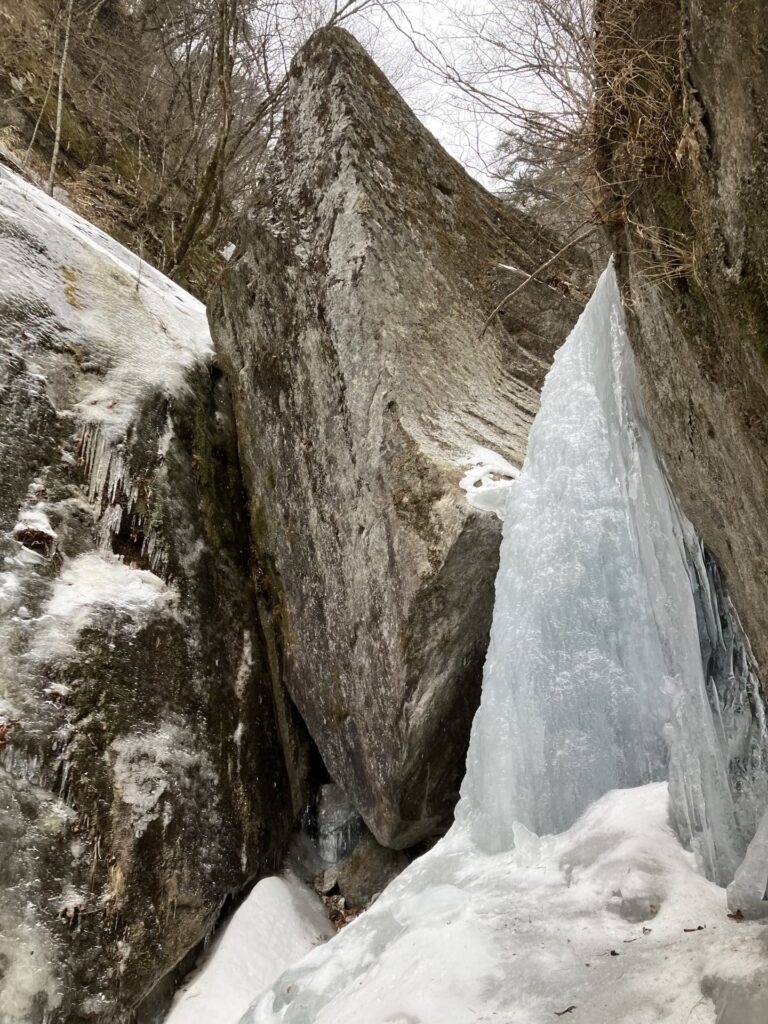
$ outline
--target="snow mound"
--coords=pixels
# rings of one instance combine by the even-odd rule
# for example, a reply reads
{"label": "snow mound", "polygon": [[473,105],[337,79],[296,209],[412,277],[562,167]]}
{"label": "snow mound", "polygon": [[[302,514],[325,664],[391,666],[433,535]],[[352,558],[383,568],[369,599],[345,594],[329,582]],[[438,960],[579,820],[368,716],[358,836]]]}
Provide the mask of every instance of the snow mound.
{"label": "snow mound", "polygon": [[236,1024],[256,993],[269,986],[289,966],[329,938],[334,932],[320,900],[292,875],[265,878],[258,883],[217,939],[201,968],[178,992],[164,1024]]}

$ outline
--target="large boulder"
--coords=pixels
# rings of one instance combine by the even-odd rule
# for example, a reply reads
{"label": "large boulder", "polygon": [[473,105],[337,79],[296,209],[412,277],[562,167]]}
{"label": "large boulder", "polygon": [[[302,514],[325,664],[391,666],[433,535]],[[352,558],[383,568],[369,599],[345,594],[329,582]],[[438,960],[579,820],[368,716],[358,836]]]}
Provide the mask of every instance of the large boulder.
{"label": "large boulder", "polygon": [[491,448],[519,466],[544,375],[559,344],[579,313],[586,261],[565,256],[555,260],[482,330],[496,302],[559,252],[563,243],[472,181],[427,132],[357,42],[341,29],[319,31],[296,57],[290,73],[280,139],[262,181],[255,186],[239,249],[211,303],[210,317],[220,359],[231,380],[242,463],[249,497],[252,541],[278,612],[284,680],[333,778],[350,796],[381,844],[404,848],[443,828],[455,804],[488,638],[501,527],[494,517],[469,507],[459,487],[464,465],[478,446]]}
{"label": "large boulder", "polygon": [[237,454],[225,382],[215,367],[203,306],[107,237],[10,173],[0,169],[0,705],[0,1016],[1,1024],[41,1024],[44,1020],[125,1022],[153,985],[208,933],[225,898],[274,865],[295,815],[249,560]]}
{"label": "large boulder", "polygon": [[726,5],[716,0],[601,0],[597,6],[598,58],[602,71],[596,123],[602,208],[612,228],[647,413],[679,501],[715,556],[766,681],[768,661],[768,247],[768,74],[764,6],[756,1]]}

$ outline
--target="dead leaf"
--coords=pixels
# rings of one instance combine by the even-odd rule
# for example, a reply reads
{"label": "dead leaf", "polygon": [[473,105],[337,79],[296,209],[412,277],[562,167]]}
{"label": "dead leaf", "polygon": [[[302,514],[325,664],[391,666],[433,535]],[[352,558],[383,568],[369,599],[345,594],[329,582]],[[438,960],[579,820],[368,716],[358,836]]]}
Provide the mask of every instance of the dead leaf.
{"label": "dead leaf", "polygon": [[744,920],[744,916],[740,909],[738,909],[732,913],[728,913],[727,916],[730,919],[738,921]]}
{"label": "dead leaf", "polygon": [[555,1011],[555,1015],[559,1017],[568,1014],[572,1012],[577,1008],[576,1005],[571,1005],[562,1011]]}
{"label": "dead leaf", "polygon": [[704,930],[706,926],[701,925],[691,928],[685,928],[682,930],[686,933],[696,932]]}

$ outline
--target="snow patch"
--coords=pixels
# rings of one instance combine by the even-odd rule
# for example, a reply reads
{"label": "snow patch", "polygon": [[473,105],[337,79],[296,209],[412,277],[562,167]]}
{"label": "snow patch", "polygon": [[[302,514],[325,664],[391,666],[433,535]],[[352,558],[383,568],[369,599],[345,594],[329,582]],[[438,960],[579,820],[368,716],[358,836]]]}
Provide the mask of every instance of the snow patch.
{"label": "snow patch", "polygon": [[[715,1024],[715,1004],[702,993],[702,978],[722,988],[738,978],[753,981],[765,968],[765,930],[761,925],[728,919],[725,892],[698,873],[694,855],[684,850],[669,826],[667,785],[659,783],[633,789],[612,791],[593,804],[573,826],[561,835],[534,837],[513,851],[485,855],[465,829],[456,829],[397,878],[373,906],[327,944],[287,971],[242,1017],[242,1024],[387,1024],[417,1021],[421,1024],[477,1024],[482,1021],[521,1024],[550,1020],[573,1005],[573,1019],[595,1024]],[[731,1024],[764,1024],[764,1017],[746,1014]],[[227,1024],[230,1018],[213,1013],[197,1018],[213,1024]]]}
{"label": "snow patch", "polygon": [[33,507],[22,509],[19,513],[19,518],[13,529],[14,538],[26,547],[39,551],[43,551],[49,554],[53,551],[58,538],[50,523],[43,504],[39,503]]}
{"label": "snow patch", "polygon": [[474,507],[483,511],[494,512],[503,522],[510,488],[520,474],[518,469],[496,452],[483,447],[477,447],[463,465],[471,466],[460,481],[460,486],[466,493],[466,501]]}
{"label": "snow patch", "polygon": [[253,994],[266,988],[286,969],[316,946],[325,942],[334,932],[320,900],[292,875],[265,878],[258,883],[216,940],[201,968],[177,993],[165,1024],[236,1024],[252,1000]]}

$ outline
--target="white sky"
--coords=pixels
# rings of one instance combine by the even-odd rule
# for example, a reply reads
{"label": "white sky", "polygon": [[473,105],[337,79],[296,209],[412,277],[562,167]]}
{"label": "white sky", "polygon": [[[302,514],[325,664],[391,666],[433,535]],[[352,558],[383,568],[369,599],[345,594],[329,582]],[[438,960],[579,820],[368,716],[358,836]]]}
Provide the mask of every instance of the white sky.
{"label": "white sky", "polygon": [[[490,13],[488,0],[399,0],[396,6],[368,13],[348,23],[348,27],[366,47],[423,122],[453,156],[486,186],[493,187],[492,166],[503,118],[481,110],[450,82],[447,74],[441,71],[445,56],[463,71],[469,67],[470,55],[465,32],[456,19],[456,14],[478,18]],[[414,38],[421,53],[417,52],[407,36]],[[496,82],[494,88],[504,88],[504,83]]]}

